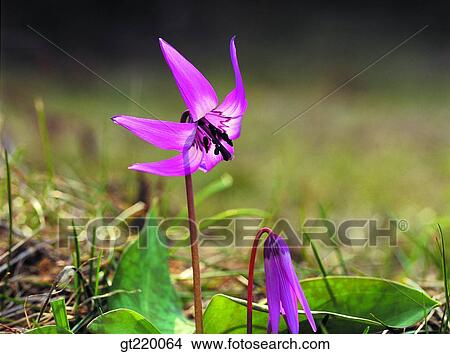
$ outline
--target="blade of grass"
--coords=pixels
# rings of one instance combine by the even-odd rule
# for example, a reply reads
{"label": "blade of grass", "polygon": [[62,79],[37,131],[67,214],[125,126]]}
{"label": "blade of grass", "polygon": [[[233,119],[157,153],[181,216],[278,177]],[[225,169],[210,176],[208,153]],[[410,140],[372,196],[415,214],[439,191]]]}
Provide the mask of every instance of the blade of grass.
{"label": "blade of grass", "polygon": [[81,265],[80,256],[80,252],[78,239],[78,235],[75,227],[73,219],[72,221],[72,225],[74,240],[74,252],[73,260],[74,266],[77,270],[77,271],[74,278],[74,286],[76,294],[73,307],[74,309],[74,313],[77,314],[78,307],[81,287],[80,286],[82,279],[81,280],[78,271],[79,273],[80,263]]}
{"label": "blade of grass", "polygon": [[62,297],[59,298],[51,301],[50,303],[53,314],[55,320],[56,326],[62,328],[66,329],[70,331],[69,321],[68,320],[66,308],[65,299]]}
{"label": "blade of grass", "polygon": [[4,150],[5,156],[5,160],[7,180],[7,187],[8,209],[8,222],[9,226],[8,235],[8,253],[7,270],[7,277],[9,277],[10,267],[12,255],[11,248],[12,250],[13,236],[13,217],[11,183],[11,177],[9,161],[7,149]]}
{"label": "blade of grass", "polygon": [[442,229],[439,223],[438,226],[437,224],[440,237],[440,250],[442,262],[442,269],[444,281],[445,297],[445,304],[443,318],[442,316],[441,332],[448,332],[449,328],[448,329],[449,321],[449,313],[450,297],[448,285],[448,277],[446,261],[446,257],[445,242]]}
{"label": "blade of grass", "polygon": [[313,251],[313,253],[318,264],[324,280],[326,287],[331,299],[336,306],[337,302],[330,285],[327,279],[327,273],[324,265],[320,258],[318,251],[315,245],[308,234],[305,231],[304,235],[307,239]]}
{"label": "blade of grass", "polygon": [[95,256],[95,252],[96,236],[96,229],[94,226],[93,231],[93,232],[91,244],[90,254],[89,271],[88,281],[91,287],[93,287],[93,279],[92,281],[93,276],[93,272]]}
{"label": "blade of grass", "polygon": [[[5,294],[8,286],[8,281],[10,274],[11,263],[12,255],[13,231],[13,216],[12,201],[11,182],[11,178],[9,160],[8,153],[5,147],[4,152],[6,175],[6,185],[8,205],[8,247],[7,266],[7,270],[4,279],[3,293]],[[1,300],[1,308],[3,308],[4,302],[3,297]]]}
{"label": "blade of grass", "polygon": [[220,220],[234,218],[247,216],[250,217],[257,217],[262,219],[267,217],[270,215],[267,211],[255,208],[238,208],[234,209],[229,209],[214,215],[210,217],[200,224],[203,229],[205,229],[208,227],[213,226],[217,220]]}
{"label": "blade of grass", "polygon": [[96,270],[95,281],[94,296],[97,296],[99,293],[99,275],[101,263],[103,255],[103,250],[100,250],[99,257],[98,255]]}
{"label": "blade of grass", "polygon": [[370,326],[367,326],[363,332],[363,334],[368,334],[370,330]]}
{"label": "blade of grass", "polygon": [[[222,175],[219,179],[212,182],[196,193],[195,204],[196,208],[198,206],[207,199],[212,196],[225,190],[229,188],[233,185],[233,180],[232,176],[226,173],[226,174]],[[187,208],[185,207],[179,212],[178,217],[182,217],[187,215]]]}
{"label": "blade of grass", "polygon": [[[427,261],[428,260],[437,267],[439,268],[441,266],[441,262],[440,257],[436,256],[435,252],[433,252],[430,248],[428,243],[426,242],[419,241],[418,237],[412,233],[406,231],[402,233],[409,238],[408,239],[414,243],[417,247],[421,249],[426,256]],[[428,240],[428,236],[427,239]]]}
{"label": "blade of grass", "polygon": [[198,205],[211,196],[229,188],[233,185],[233,179],[231,175],[227,173],[223,174],[218,180],[214,181],[199,191],[196,195],[196,204]]}
{"label": "blade of grass", "polygon": [[43,149],[44,159],[46,162],[46,166],[49,179],[52,183],[54,175],[54,168],[51,151],[49,136],[46,116],[44,108],[44,101],[40,98],[35,98],[34,103],[35,108],[38,119],[39,130]]}
{"label": "blade of grass", "polygon": [[321,322],[320,324],[319,322],[320,334],[329,334],[328,329],[327,331],[326,325]]}
{"label": "blade of grass", "polygon": [[[327,233],[330,240],[333,244],[333,246],[338,258],[339,264],[342,270],[343,274],[348,275],[349,273],[345,265],[345,262],[340,248],[337,242],[335,241],[333,233],[331,233],[329,229],[327,229]],[[319,203],[319,208],[320,214],[322,219],[327,219],[327,213],[324,207]]]}
{"label": "blade of grass", "polygon": [[72,331],[74,333],[76,333],[86,325],[98,315],[95,313],[90,313],[83,318],[77,323],[73,326]]}

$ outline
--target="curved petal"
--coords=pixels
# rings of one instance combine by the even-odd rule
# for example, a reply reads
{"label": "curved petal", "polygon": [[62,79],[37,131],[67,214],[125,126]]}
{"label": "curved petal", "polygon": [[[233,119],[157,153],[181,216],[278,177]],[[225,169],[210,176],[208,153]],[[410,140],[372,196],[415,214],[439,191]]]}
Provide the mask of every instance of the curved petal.
{"label": "curved petal", "polygon": [[289,329],[292,334],[296,334],[299,332],[298,309],[297,300],[294,295],[292,289],[288,280],[286,277],[281,264],[279,254],[274,259],[279,276],[280,280],[280,294],[282,310],[284,314],[285,319]]}
{"label": "curved petal", "polygon": [[305,295],[301,287],[298,279],[292,264],[290,264],[290,269],[286,269],[286,275],[291,285],[293,291],[296,297],[300,302],[301,305],[310,325],[314,332],[316,332],[317,328],[312,314],[308,303]]}
{"label": "curved petal", "polygon": [[230,119],[228,121],[221,123],[224,125],[224,129],[228,135],[231,140],[239,139],[240,135],[242,122],[242,116],[239,117]]}
{"label": "curved petal", "polygon": [[113,117],[112,120],[117,124],[124,127],[143,140],[162,149],[182,151],[185,150],[191,146],[195,137],[196,129],[197,128],[195,123],[182,123],[166,121],[162,121],[143,118],[139,118],[130,116],[119,115]]}
{"label": "curved petal", "polygon": [[222,115],[215,111],[213,111],[207,114],[206,114],[205,118],[216,127],[221,129],[227,133],[228,137],[232,140],[234,140],[240,137],[240,134],[242,122],[242,116],[237,117],[233,118],[229,118]]}
{"label": "curved petal", "polygon": [[300,302],[304,312],[310,324],[310,325],[314,332],[317,332],[317,328],[312,314],[309,305],[302,289],[299,282],[297,282],[295,287],[293,288],[296,296]]}
{"label": "curved petal", "polygon": [[[224,159],[223,158],[221,154],[215,155],[214,152],[214,148],[213,146],[207,151],[209,152],[204,152],[203,159],[200,165],[199,169],[204,172],[208,172],[213,168],[220,162]],[[224,141],[220,142],[223,144],[226,149],[230,152],[233,157],[234,155],[234,148],[228,144]]]}
{"label": "curved petal", "polygon": [[275,265],[271,257],[264,257],[264,262],[266,285],[266,293],[268,305],[269,312],[269,316],[267,332],[270,333],[278,333],[279,326],[280,312],[280,286],[279,282],[278,273]]}
{"label": "curved petal", "polygon": [[223,102],[212,112],[217,113],[224,118],[231,119],[228,123],[229,131],[226,132],[232,140],[237,139],[240,134],[241,121],[234,123],[230,123],[235,119],[241,119],[247,108],[247,102],[242,77],[240,71],[236,52],[235,41],[235,37],[233,37],[230,42],[230,54],[235,77],[236,86],[225,98]]}
{"label": "curved petal", "polygon": [[142,172],[164,176],[181,176],[194,173],[198,168],[201,162],[203,155],[203,151],[195,146],[193,146],[189,149],[172,158],[156,162],[144,163],[139,163],[131,165],[129,168],[130,169]]}
{"label": "curved petal", "polygon": [[312,314],[305,295],[300,285],[299,280],[294,269],[291,258],[288,246],[282,238],[278,236],[277,240],[277,244],[281,251],[280,253],[281,255],[278,260],[281,268],[283,272],[283,276],[289,284],[295,297],[299,300],[312,329],[316,333],[317,328]]}
{"label": "curved petal", "polygon": [[171,70],[181,94],[194,121],[204,117],[206,113],[210,111],[216,107],[218,103],[218,98],[213,88],[207,79],[187,60],[176,50],[161,38],[159,40],[161,49],[165,59]]}

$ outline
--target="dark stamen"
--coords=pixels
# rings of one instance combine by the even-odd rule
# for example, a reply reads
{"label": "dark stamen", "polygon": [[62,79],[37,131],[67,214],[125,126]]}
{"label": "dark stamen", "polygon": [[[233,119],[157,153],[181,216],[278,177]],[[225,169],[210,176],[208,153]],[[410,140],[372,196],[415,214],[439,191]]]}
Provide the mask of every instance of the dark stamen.
{"label": "dark stamen", "polygon": [[208,135],[203,137],[202,141],[207,153],[210,147],[209,142],[209,138],[214,145],[215,145],[214,154],[217,155],[220,153],[225,161],[231,160],[232,156],[230,152],[224,147],[220,140],[220,139],[226,142],[228,145],[233,146],[233,143],[227,134],[213,125],[204,118],[198,120],[198,126]]}
{"label": "dark stamen", "polygon": [[203,144],[207,153],[208,153],[209,147],[209,142],[207,137],[205,135],[203,138]]}
{"label": "dark stamen", "polygon": [[226,161],[230,160],[232,156],[230,152],[224,147],[220,144],[219,148],[220,152],[222,155],[224,160]]}
{"label": "dark stamen", "polygon": [[222,139],[226,142],[231,146],[233,146],[233,142],[231,140],[225,132],[222,132],[221,135]]}

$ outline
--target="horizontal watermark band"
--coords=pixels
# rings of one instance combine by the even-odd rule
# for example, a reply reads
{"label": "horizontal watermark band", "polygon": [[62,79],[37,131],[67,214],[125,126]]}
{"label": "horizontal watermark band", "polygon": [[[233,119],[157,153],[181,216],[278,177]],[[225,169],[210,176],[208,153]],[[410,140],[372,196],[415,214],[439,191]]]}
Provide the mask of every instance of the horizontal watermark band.
{"label": "horizontal watermark band", "polygon": [[393,353],[402,351],[412,354],[429,352],[431,348],[445,348],[448,343],[448,335],[361,335],[357,334],[283,335],[265,335],[261,334],[251,335],[197,335],[193,334],[177,335],[170,334],[158,335],[93,334],[61,335],[52,336],[35,334],[29,335],[9,335],[2,336],[2,348],[5,353],[20,352],[29,352],[35,354],[46,354],[61,353],[62,347],[64,353],[70,354],[83,352],[90,353],[99,351],[110,354],[131,353],[218,353],[245,352],[253,353],[320,352],[341,354],[359,354],[363,352],[367,354],[385,352]]}
{"label": "horizontal watermark band", "polygon": [[[120,218],[59,218],[57,239],[59,248],[69,247],[76,234],[80,241],[86,241],[98,248],[107,249],[123,246],[138,234],[145,235],[151,232],[163,246],[181,248],[190,246],[189,230],[190,220],[186,218],[147,218],[149,217],[121,219]],[[329,247],[343,246],[354,247],[376,246],[380,244],[397,245],[398,233],[408,230],[408,222],[404,220],[389,219],[382,222],[375,219],[348,219],[338,222],[327,219],[315,219],[306,219],[300,228],[296,228],[286,219],[279,219],[272,223],[272,231],[284,238],[289,247],[296,248],[308,246],[313,242]],[[205,218],[194,224],[198,231],[198,242],[200,247],[222,247],[251,248],[254,237],[258,229],[262,227],[264,220],[260,218],[234,218],[212,219]],[[148,248],[148,237],[139,237],[139,248]]]}

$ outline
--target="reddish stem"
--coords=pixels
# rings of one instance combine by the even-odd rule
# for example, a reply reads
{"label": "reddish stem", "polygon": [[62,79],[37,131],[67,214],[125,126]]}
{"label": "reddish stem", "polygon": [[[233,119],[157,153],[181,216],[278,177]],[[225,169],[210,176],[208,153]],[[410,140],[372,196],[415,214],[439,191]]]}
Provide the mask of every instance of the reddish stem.
{"label": "reddish stem", "polygon": [[203,333],[202,306],[201,283],[200,270],[200,261],[198,240],[194,200],[194,196],[192,182],[192,175],[186,175],[185,178],[187,200],[190,236],[191,256],[193,274],[194,305],[196,334],[200,334]]}
{"label": "reddish stem", "polygon": [[250,260],[249,263],[248,274],[247,297],[247,334],[252,334],[252,309],[253,293],[254,271],[256,256],[257,248],[261,237],[264,233],[271,234],[272,230],[269,228],[265,227],[260,229],[257,233],[253,242]]}
{"label": "reddish stem", "polygon": [[[199,334],[203,333],[203,324],[202,301],[201,286],[200,265],[200,261],[198,239],[195,210],[193,186],[192,181],[192,176],[189,174],[185,176],[185,180],[187,203],[190,235],[191,257],[191,261],[193,273],[194,308],[194,316],[196,333]],[[180,122],[185,123],[189,117],[189,111],[185,111],[181,117]]]}

